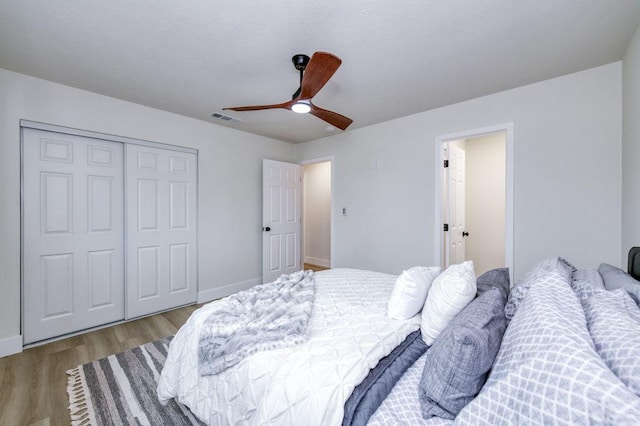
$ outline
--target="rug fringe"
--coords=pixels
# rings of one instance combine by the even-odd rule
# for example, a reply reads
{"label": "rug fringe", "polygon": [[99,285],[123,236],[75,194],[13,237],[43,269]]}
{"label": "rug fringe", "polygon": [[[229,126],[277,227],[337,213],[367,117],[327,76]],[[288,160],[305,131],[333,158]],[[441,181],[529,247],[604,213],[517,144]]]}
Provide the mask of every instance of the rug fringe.
{"label": "rug fringe", "polygon": [[90,399],[88,397],[89,393],[85,383],[84,376],[79,366],[66,372],[68,376],[67,392],[69,396],[69,404],[68,408],[70,412],[71,426],[77,426],[94,425],[96,422],[94,413]]}

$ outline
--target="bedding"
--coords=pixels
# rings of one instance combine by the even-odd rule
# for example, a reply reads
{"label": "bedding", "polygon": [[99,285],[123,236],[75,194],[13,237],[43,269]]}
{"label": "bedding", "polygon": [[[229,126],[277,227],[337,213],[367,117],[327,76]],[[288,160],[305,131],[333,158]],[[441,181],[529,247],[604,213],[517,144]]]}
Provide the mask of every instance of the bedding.
{"label": "bedding", "polygon": [[[556,258],[542,261],[523,277],[527,290],[517,295],[518,303],[505,333],[497,356],[487,381],[476,398],[467,404],[453,421],[435,417],[426,421],[420,414],[421,409],[417,389],[424,372],[425,361],[432,347],[410,367],[370,419],[368,425],[381,425],[460,424],[464,425],[527,424],[582,424],[633,425],[640,424],[640,401],[630,380],[637,379],[640,362],[635,352],[640,330],[632,321],[638,321],[638,308],[622,289],[613,292],[602,289],[602,280],[594,269],[577,271],[566,261]],[[603,342],[617,349],[603,358],[597,349]],[[583,304],[602,304],[600,298],[605,299],[604,307],[583,308]],[[623,313],[627,322],[619,323],[614,318]],[[607,330],[594,330],[596,315],[600,326]],[[617,364],[618,373],[604,360]]]}
{"label": "bedding", "polygon": [[504,304],[501,292],[496,287],[484,292],[463,309],[436,340],[427,353],[424,370],[418,389],[423,418],[438,417],[452,419],[476,396],[486,381],[487,375],[492,366],[500,345],[506,326],[506,319],[504,315]]}
{"label": "bedding", "polygon": [[258,351],[298,345],[306,340],[306,329],[313,305],[314,291],[313,271],[309,270],[280,276],[275,282],[255,286],[251,289],[234,294],[224,299],[217,310],[205,320],[201,330],[198,350],[200,375],[217,374],[238,363],[243,359]]}
{"label": "bedding", "polygon": [[590,269],[577,270],[572,274],[571,287],[581,301],[587,298],[591,295],[605,289],[603,280],[597,269],[589,268]]}
{"label": "bedding", "polygon": [[502,348],[498,355],[490,377],[478,396],[460,413],[456,421],[465,424],[495,424],[501,422],[512,424],[632,424],[640,418],[640,401],[609,369],[595,351],[580,301],[571,287],[572,276],[562,262],[558,262],[546,275],[542,276],[531,285],[526,296],[521,301],[504,335]]}
{"label": "bedding", "polygon": [[306,424],[339,425],[343,419],[345,403],[356,386],[364,380],[370,370],[396,347],[411,333],[419,329],[420,315],[404,321],[391,319],[386,315],[388,300],[397,276],[367,271],[348,269],[332,269],[315,273],[315,299],[308,325],[308,341],[292,348],[283,348],[256,353],[217,375],[199,376],[197,347],[202,326],[206,319],[221,306],[222,302],[212,302],[195,311],[172,341],[158,385],[158,397],[163,404],[173,398],[187,407],[205,423],[219,425],[228,424],[295,425]]}
{"label": "bedding", "polygon": [[508,302],[505,306],[505,315],[507,320],[511,320],[520,304],[527,294],[531,286],[539,281],[554,277],[551,275],[560,275],[563,277],[571,277],[575,268],[564,259],[558,257],[546,259],[538,263],[532,268],[519,280],[515,284],[511,291]]}
{"label": "bedding", "polygon": [[603,279],[606,290],[624,289],[632,297],[636,304],[640,305],[640,282],[619,268],[605,263],[603,263],[599,266],[598,270]]}
{"label": "bedding", "polygon": [[626,292],[621,289],[611,291],[600,291],[583,300],[583,305],[590,334],[594,342],[596,351],[615,375],[632,391],[640,397],[640,310]]}
{"label": "bedding", "polygon": [[478,296],[485,292],[495,288],[501,293],[503,301],[503,305],[506,304],[510,294],[510,285],[509,268],[495,268],[484,273],[477,278],[477,292]]}
{"label": "bedding", "polygon": [[388,304],[387,314],[390,318],[399,319],[409,319],[421,311],[424,305],[429,290],[435,278],[441,273],[441,267],[420,267],[418,266],[402,272],[395,282]]}
{"label": "bedding", "polygon": [[424,425],[437,426],[454,424],[454,420],[433,417],[428,420],[423,419],[417,388],[422,376],[425,364],[426,352],[410,367],[397,383],[391,392],[374,413],[369,420],[367,426],[405,426],[409,425],[413,426]]}
{"label": "bedding", "polygon": [[476,277],[472,260],[459,264],[450,266],[435,279],[427,296],[423,310],[420,328],[424,342],[430,346],[456,315],[475,297],[477,290]]}
{"label": "bedding", "polygon": [[374,367],[363,381],[354,390],[345,404],[345,413],[342,421],[343,426],[352,425],[363,425],[377,409],[406,371],[428,348],[422,340],[419,331],[414,331],[404,341]]}
{"label": "bedding", "polygon": [[[453,421],[437,417],[432,417],[428,420],[423,419],[418,390],[418,386],[424,374],[425,359],[430,356],[429,352],[434,347],[428,348],[421,339],[416,339],[416,343],[424,346],[425,355],[420,356],[416,363],[409,367],[399,380],[395,379],[397,383],[383,400],[379,407],[369,419],[368,424],[379,425],[390,425],[449,424]],[[496,302],[496,309],[503,307],[509,295],[509,272],[507,268],[500,268],[484,272],[477,280],[478,296],[490,291],[494,294],[487,295]],[[451,333],[451,328],[455,331],[451,334],[461,335],[455,330],[459,328],[456,324],[459,316],[442,332],[446,334]],[[362,416],[356,424],[361,425],[366,423],[367,417]],[[440,356],[450,357],[446,350],[440,350]],[[474,309],[471,302],[465,309],[473,313]],[[467,315],[467,319],[462,318],[460,322],[466,322],[476,315]],[[488,313],[494,309],[487,309]],[[378,398],[385,396],[378,394]],[[496,295],[498,290],[501,296]],[[386,382],[383,376],[381,381]],[[387,387],[382,388],[388,392]]]}
{"label": "bedding", "polygon": [[[294,348],[284,348],[253,354],[233,367],[215,376],[199,376],[194,348],[198,329],[206,316],[217,309],[216,301],[198,310],[176,336],[158,386],[158,394],[162,401],[172,398],[189,406],[194,413],[210,424],[302,424],[355,425],[534,424],[640,424],[640,401],[637,378],[640,365],[636,351],[640,336],[640,311],[625,290],[610,291],[605,288],[606,281],[596,269],[578,270],[562,258],[551,258],[538,263],[510,290],[506,268],[494,270],[475,279],[476,298],[453,317],[428,347],[420,337],[419,324],[425,312],[405,321],[392,319],[387,315],[388,301],[397,277],[366,271],[343,269],[317,273],[315,303],[309,322],[309,340]],[[511,314],[486,382],[475,398],[460,404],[451,413],[461,408],[454,420],[440,417],[423,418],[418,388],[422,379],[439,378],[442,368],[426,368],[431,349],[455,345],[445,345],[457,326],[483,323],[464,316],[465,310],[489,295]],[[442,349],[439,357],[453,361],[460,349]],[[459,391],[441,387],[443,401]]]}

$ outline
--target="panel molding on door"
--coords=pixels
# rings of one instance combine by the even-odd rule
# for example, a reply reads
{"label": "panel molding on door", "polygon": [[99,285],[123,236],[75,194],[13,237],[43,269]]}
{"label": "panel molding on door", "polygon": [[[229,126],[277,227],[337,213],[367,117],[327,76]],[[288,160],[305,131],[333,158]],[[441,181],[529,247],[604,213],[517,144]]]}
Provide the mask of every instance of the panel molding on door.
{"label": "panel molding on door", "polygon": [[24,343],[28,344],[77,331],[124,319],[124,238],[123,145],[119,143],[37,129],[22,128],[23,182],[22,237],[23,249],[22,266]]}
{"label": "panel molding on door", "polygon": [[448,174],[447,184],[448,188],[447,195],[448,199],[447,208],[447,216],[446,220],[449,224],[447,253],[446,256],[446,266],[461,263],[465,261],[465,241],[463,233],[466,225],[465,210],[465,151],[449,142],[448,153],[448,158],[449,162],[447,170]]}
{"label": "panel molding on door", "polygon": [[126,146],[127,260],[127,318],[132,318],[195,302],[197,298],[197,236],[196,232],[197,162],[197,154],[167,150],[152,147],[130,144]]}
{"label": "panel molding on door", "polygon": [[283,274],[295,272],[301,269],[301,178],[301,165],[264,159],[263,166],[263,282],[271,282]]}

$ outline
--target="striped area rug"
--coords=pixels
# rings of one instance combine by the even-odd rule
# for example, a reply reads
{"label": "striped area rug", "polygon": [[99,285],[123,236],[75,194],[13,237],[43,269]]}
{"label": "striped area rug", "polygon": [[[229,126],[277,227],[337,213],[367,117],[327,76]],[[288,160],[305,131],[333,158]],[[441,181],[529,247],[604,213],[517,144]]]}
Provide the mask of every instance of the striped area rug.
{"label": "striped area rug", "polygon": [[82,365],[67,371],[69,377],[67,389],[70,403],[69,407],[72,425],[203,425],[185,406],[172,401],[165,406],[158,401],[156,393],[157,382],[166,359],[168,348],[171,338],[165,338],[115,355]]}

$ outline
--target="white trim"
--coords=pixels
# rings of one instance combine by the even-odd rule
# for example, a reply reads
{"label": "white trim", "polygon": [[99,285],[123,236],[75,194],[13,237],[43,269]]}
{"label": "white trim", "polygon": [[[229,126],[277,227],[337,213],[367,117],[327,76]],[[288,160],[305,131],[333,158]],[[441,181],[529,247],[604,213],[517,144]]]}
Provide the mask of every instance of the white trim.
{"label": "white trim", "polygon": [[[334,249],[335,240],[334,235],[334,219],[335,193],[335,155],[319,157],[298,162],[303,166],[305,165],[326,162],[331,162],[331,193],[330,228],[330,258],[327,264],[314,264],[332,269],[335,250]],[[304,244],[304,223],[302,229],[302,241]],[[304,247],[302,247],[301,252],[304,252]],[[306,255],[302,257],[306,259]]]}
{"label": "white trim", "polygon": [[323,156],[325,157],[320,157],[312,159],[305,160],[300,162],[299,164],[304,165],[319,163],[325,162],[330,161],[328,162],[333,162],[335,157],[333,156]]}
{"label": "white trim", "polygon": [[2,339],[0,339],[0,357],[3,357],[11,355],[22,352],[23,340],[22,335],[16,335],[18,336],[13,336]]}
{"label": "white trim", "polygon": [[160,314],[182,308],[187,306],[191,306],[197,304],[197,302],[190,302],[190,303],[173,307],[171,308],[143,315],[130,319],[123,319],[76,331],[46,339],[23,345],[21,349],[29,349],[73,337],[92,332],[111,327],[116,326]]}
{"label": "white trim", "polygon": [[[69,338],[110,327],[119,325],[124,323],[131,322],[132,320],[123,319],[92,327],[64,334],[41,340],[26,344],[23,346],[23,350],[44,345]],[[148,315],[148,316],[158,314],[162,312],[160,312]],[[135,320],[145,317],[141,316]],[[173,309],[180,308],[178,307]]]}
{"label": "white trim", "polygon": [[194,148],[179,146],[163,143],[144,140],[109,134],[105,133],[97,132],[50,124],[21,119],[20,122],[20,127],[28,128],[78,136],[127,144],[133,144],[181,152],[184,152],[197,154],[198,150]]}
{"label": "white trim", "polygon": [[434,243],[435,241],[434,265],[440,265],[442,261],[442,253],[443,238],[441,210],[442,186],[442,164],[443,160],[441,147],[443,143],[450,141],[481,136],[488,134],[502,132],[506,132],[506,160],[505,183],[506,187],[505,200],[505,265],[509,268],[510,278],[513,283],[514,271],[514,177],[514,122],[509,122],[476,129],[436,136],[435,145],[435,195],[434,200],[435,212]]}
{"label": "white trim", "polygon": [[314,265],[319,266],[330,268],[331,264],[330,260],[323,259],[307,256],[305,256],[304,261],[304,263],[309,263]]}
{"label": "white trim", "polygon": [[197,301],[198,304],[206,303],[210,301],[231,295],[240,291],[246,290],[254,286],[262,283],[262,277],[255,278],[239,282],[229,284],[219,287],[198,292]]}

